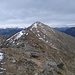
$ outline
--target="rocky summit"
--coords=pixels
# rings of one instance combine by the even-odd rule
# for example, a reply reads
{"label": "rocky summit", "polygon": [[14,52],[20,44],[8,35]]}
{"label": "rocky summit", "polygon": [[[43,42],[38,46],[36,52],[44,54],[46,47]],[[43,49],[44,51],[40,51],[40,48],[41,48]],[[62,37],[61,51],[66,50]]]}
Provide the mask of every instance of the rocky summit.
{"label": "rocky summit", "polygon": [[29,27],[15,34],[3,42],[3,45],[1,49],[1,53],[3,53],[3,57],[1,61],[0,62],[1,67],[0,70],[0,75],[75,75],[75,38],[71,36],[61,32],[57,31],[46,25],[40,22],[36,22],[34,23]]}

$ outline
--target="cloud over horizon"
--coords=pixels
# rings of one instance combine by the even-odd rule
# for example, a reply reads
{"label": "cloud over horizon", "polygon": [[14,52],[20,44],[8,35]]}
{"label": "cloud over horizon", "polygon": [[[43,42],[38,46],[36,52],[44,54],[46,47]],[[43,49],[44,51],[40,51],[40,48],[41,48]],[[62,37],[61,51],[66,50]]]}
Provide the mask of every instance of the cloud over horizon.
{"label": "cloud over horizon", "polygon": [[53,27],[57,27],[57,26],[61,27],[66,26],[75,26],[75,0],[0,0],[0,27],[27,27],[27,26],[32,24],[32,23],[36,21],[40,21]]}

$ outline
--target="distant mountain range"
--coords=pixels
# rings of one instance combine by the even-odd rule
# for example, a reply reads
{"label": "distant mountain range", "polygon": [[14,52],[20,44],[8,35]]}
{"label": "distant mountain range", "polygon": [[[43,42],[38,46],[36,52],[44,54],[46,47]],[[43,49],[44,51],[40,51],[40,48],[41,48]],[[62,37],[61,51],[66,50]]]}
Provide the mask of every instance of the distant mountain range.
{"label": "distant mountain range", "polygon": [[57,27],[53,29],[63,32],[64,32],[68,29],[70,28],[68,27],[59,27],[61,28]]}
{"label": "distant mountain range", "polygon": [[53,28],[61,32],[63,32],[67,34],[75,37],[75,27],[66,27],[62,28]]}
{"label": "distant mountain range", "polygon": [[[11,35],[16,33],[22,30],[24,28],[7,28],[5,29],[1,28],[0,31],[0,35]],[[53,29],[60,31],[61,32],[63,32],[67,34],[75,37],[75,27],[63,27],[59,28],[57,27]]]}
{"label": "distant mountain range", "polygon": [[75,27],[71,27],[73,28],[69,28],[65,30],[65,33],[75,37]]}
{"label": "distant mountain range", "polygon": [[22,30],[24,28],[7,28],[5,29],[1,28],[0,31],[0,35],[3,35],[14,34]]}
{"label": "distant mountain range", "polygon": [[[24,29],[22,28],[0,28],[0,38],[6,39],[13,35],[14,34],[15,34],[20,31]],[[53,28],[56,30],[67,34],[75,37],[75,27],[60,27],[62,28],[55,27],[57,28]],[[2,42],[2,39],[1,40]]]}

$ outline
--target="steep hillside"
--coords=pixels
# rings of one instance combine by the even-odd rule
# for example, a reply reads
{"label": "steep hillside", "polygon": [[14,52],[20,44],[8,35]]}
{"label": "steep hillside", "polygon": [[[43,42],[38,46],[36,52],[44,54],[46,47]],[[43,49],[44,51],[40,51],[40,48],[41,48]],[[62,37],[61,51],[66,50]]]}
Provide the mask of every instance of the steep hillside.
{"label": "steep hillside", "polygon": [[5,48],[2,48],[2,52],[4,53],[4,57],[3,62],[5,62],[4,66],[3,64],[2,66],[7,69],[1,73],[4,75],[75,75],[75,38],[72,37],[68,35],[55,30],[44,24],[40,22],[36,22],[34,23],[29,27],[17,33],[11,37],[6,40],[4,44]]}

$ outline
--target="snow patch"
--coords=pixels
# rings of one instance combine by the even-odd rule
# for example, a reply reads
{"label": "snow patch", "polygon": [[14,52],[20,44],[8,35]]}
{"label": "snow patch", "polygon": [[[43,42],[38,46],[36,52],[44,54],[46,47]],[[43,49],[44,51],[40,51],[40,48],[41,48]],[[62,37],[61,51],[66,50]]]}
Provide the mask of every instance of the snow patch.
{"label": "snow patch", "polygon": [[45,39],[45,34],[44,37]]}
{"label": "snow patch", "polygon": [[5,62],[1,63],[0,62],[1,65],[5,64]]}
{"label": "snow patch", "polygon": [[40,36],[40,34],[37,35]]}
{"label": "snow patch", "polygon": [[4,58],[3,55],[4,54],[0,52],[0,61]]}
{"label": "snow patch", "polygon": [[36,31],[39,33],[41,31]]}
{"label": "snow patch", "polygon": [[16,63],[16,60],[12,60],[12,63]]}
{"label": "snow patch", "polygon": [[[2,63],[0,63],[0,70],[0,74],[5,73],[3,72],[7,69],[5,68],[3,68],[2,65],[6,63],[4,62]],[[4,57],[2,52],[0,52],[0,62],[2,61]]]}
{"label": "snow patch", "polygon": [[39,39],[43,41],[44,41],[44,39],[40,37]]}
{"label": "snow patch", "polygon": [[29,29],[32,31],[32,28]]}
{"label": "snow patch", "polygon": [[45,42],[48,43],[48,40]]}
{"label": "snow patch", "polygon": [[46,31],[43,27],[43,33],[47,34],[46,33]]}
{"label": "snow patch", "polygon": [[23,32],[21,30],[16,37],[15,40],[20,38],[23,34]]}
{"label": "snow patch", "polygon": [[31,28],[37,28],[37,24],[39,23],[34,23],[33,27]]}
{"label": "snow patch", "polygon": [[1,68],[0,66],[0,74],[4,73],[5,70],[6,72],[6,68]]}
{"label": "snow patch", "polygon": [[19,43],[16,44],[19,45]]}
{"label": "snow patch", "polygon": [[0,70],[6,71],[5,70],[7,69],[3,68],[0,68]]}
{"label": "snow patch", "polygon": [[36,75],[40,75],[37,73],[33,74]]}
{"label": "snow patch", "polygon": [[26,33],[24,33],[21,31],[17,33],[13,35],[13,36],[6,40],[7,42],[8,40],[11,44],[11,42],[15,43],[14,39],[15,40],[16,40],[20,38],[21,36],[25,34]]}
{"label": "snow patch", "polygon": [[30,27],[31,32],[33,28],[36,28],[37,30],[37,24],[39,23],[35,22],[32,27],[31,29]]}
{"label": "snow patch", "polygon": [[28,33],[25,34],[28,35]]}
{"label": "snow patch", "polygon": [[15,43],[15,41],[12,42]]}
{"label": "snow patch", "polygon": [[0,74],[4,73],[5,72],[0,72]]}
{"label": "snow patch", "polygon": [[57,49],[55,45],[51,45],[52,48]]}

